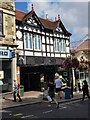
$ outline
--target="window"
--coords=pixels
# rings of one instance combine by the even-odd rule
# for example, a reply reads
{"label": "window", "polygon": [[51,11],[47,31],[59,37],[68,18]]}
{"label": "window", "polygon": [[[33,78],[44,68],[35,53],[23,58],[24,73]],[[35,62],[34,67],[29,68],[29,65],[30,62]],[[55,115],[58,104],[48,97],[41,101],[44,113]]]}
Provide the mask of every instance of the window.
{"label": "window", "polygon": [[30,33],[25,32],[24,35],[24,47],[28,49],[32,49],[33,45],[31,44],[33,44],[32,39],[32,34]]}
{"label": "window", "polygon": [[0,12],[0,35],[4,34],[3,33],[3,27],[2,29],[3,23],[1,22],[3,22],[2,18],[3,20],[2,11],[0,11]]}
{"label": "window", "polygon": [[64,39],[61,39],[61,46],[60,44],[61,48],[60,51],[66,51],[66,44]]}
{"label": "window", "polygon": [[33,34],[29,33],[29,39],[28,37],[29,45],[28,43],[29,46],[28,47],[32,49],[32,35]]}
{"label": "window", "polygon": [[41,49],[41,36],[39,35],[34,34],[34,49],[39,50]]}
{"label": "window", "polygon": [[55,51],[59,52],[59,39],[55,39],[54,44],[54,49]]}
{"label": "window", "polygon": [[54,51],[58,52],[65,51],[66,51],[66,44],[64,39],[60,39],[62,40],[55,38],[54,41]]}

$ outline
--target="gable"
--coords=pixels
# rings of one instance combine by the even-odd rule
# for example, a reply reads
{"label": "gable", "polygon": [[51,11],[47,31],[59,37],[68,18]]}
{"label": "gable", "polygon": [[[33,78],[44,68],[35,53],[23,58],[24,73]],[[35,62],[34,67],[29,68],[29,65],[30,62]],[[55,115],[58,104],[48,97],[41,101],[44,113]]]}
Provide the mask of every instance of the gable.
{"label": "gable", "polygon": [[27,15],[26,15],[22,21],[23,22],[29,25],[43,28],[43,27],[36,14],[34,13],[36,12],[33,12],[31,13]]}

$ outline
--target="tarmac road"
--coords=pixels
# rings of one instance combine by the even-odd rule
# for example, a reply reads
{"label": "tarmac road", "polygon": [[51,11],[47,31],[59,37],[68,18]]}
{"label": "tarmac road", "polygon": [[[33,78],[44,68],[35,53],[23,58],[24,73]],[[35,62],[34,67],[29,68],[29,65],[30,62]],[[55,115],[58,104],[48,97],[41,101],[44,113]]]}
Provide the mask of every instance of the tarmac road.
{"label": "tarmac road", "polygon": [[8,108],[1,111],[2,113],[2,117],[5,118],[25,118],[23,119],[32,118],[85,118],[83,119],[88,118],[89,112],[88,114],[89,110],[90,101],[86,100],[84,102],[82,101],[73,101],[69,103],[64,103],[60,104],[60,108],[58,109],[57,109],[55,104],[51,104],[50,106],[50,104],[46,102],[45,104],[45,102],[36,104],[21,106],[12,108]]}

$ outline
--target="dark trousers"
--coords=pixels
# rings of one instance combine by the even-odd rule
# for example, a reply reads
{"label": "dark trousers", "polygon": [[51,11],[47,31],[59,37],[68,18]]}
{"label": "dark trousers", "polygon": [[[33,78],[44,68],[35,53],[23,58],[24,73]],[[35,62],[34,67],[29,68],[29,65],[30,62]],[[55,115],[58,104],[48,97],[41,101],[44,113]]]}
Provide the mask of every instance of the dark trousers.
{"label": "dark trousers", "polygon": [[[16,100],[16,94],[15,90],[13,94],[14,100],[15,102]],[[21,98],[18,92],[17,94],[18,99],[19,97],[19,101],[21,101]]]}
{"label": "dark trousers", "polygon": [[82,100],[84,100],[85,96],[86,94],[89,100],[90,100],[89,92],[87,91],[83,91],[83,96]]}

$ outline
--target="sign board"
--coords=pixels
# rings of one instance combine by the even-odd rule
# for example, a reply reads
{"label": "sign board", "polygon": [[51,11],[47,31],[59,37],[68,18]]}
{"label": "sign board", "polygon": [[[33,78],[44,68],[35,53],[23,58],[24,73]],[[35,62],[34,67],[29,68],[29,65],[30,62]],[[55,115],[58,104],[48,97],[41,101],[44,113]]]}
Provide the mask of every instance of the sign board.
{"label": "sign board", "polygon": [[3,49],[5,50],[0,49],[0,58],[8,58],[6,59],[10,58],[14,58],[15,56],[15,52],[10,50],[7,50]]}
{"label": "sign board", "polygon": [[4,71],[0,71],[0,79],[4,79]]}

